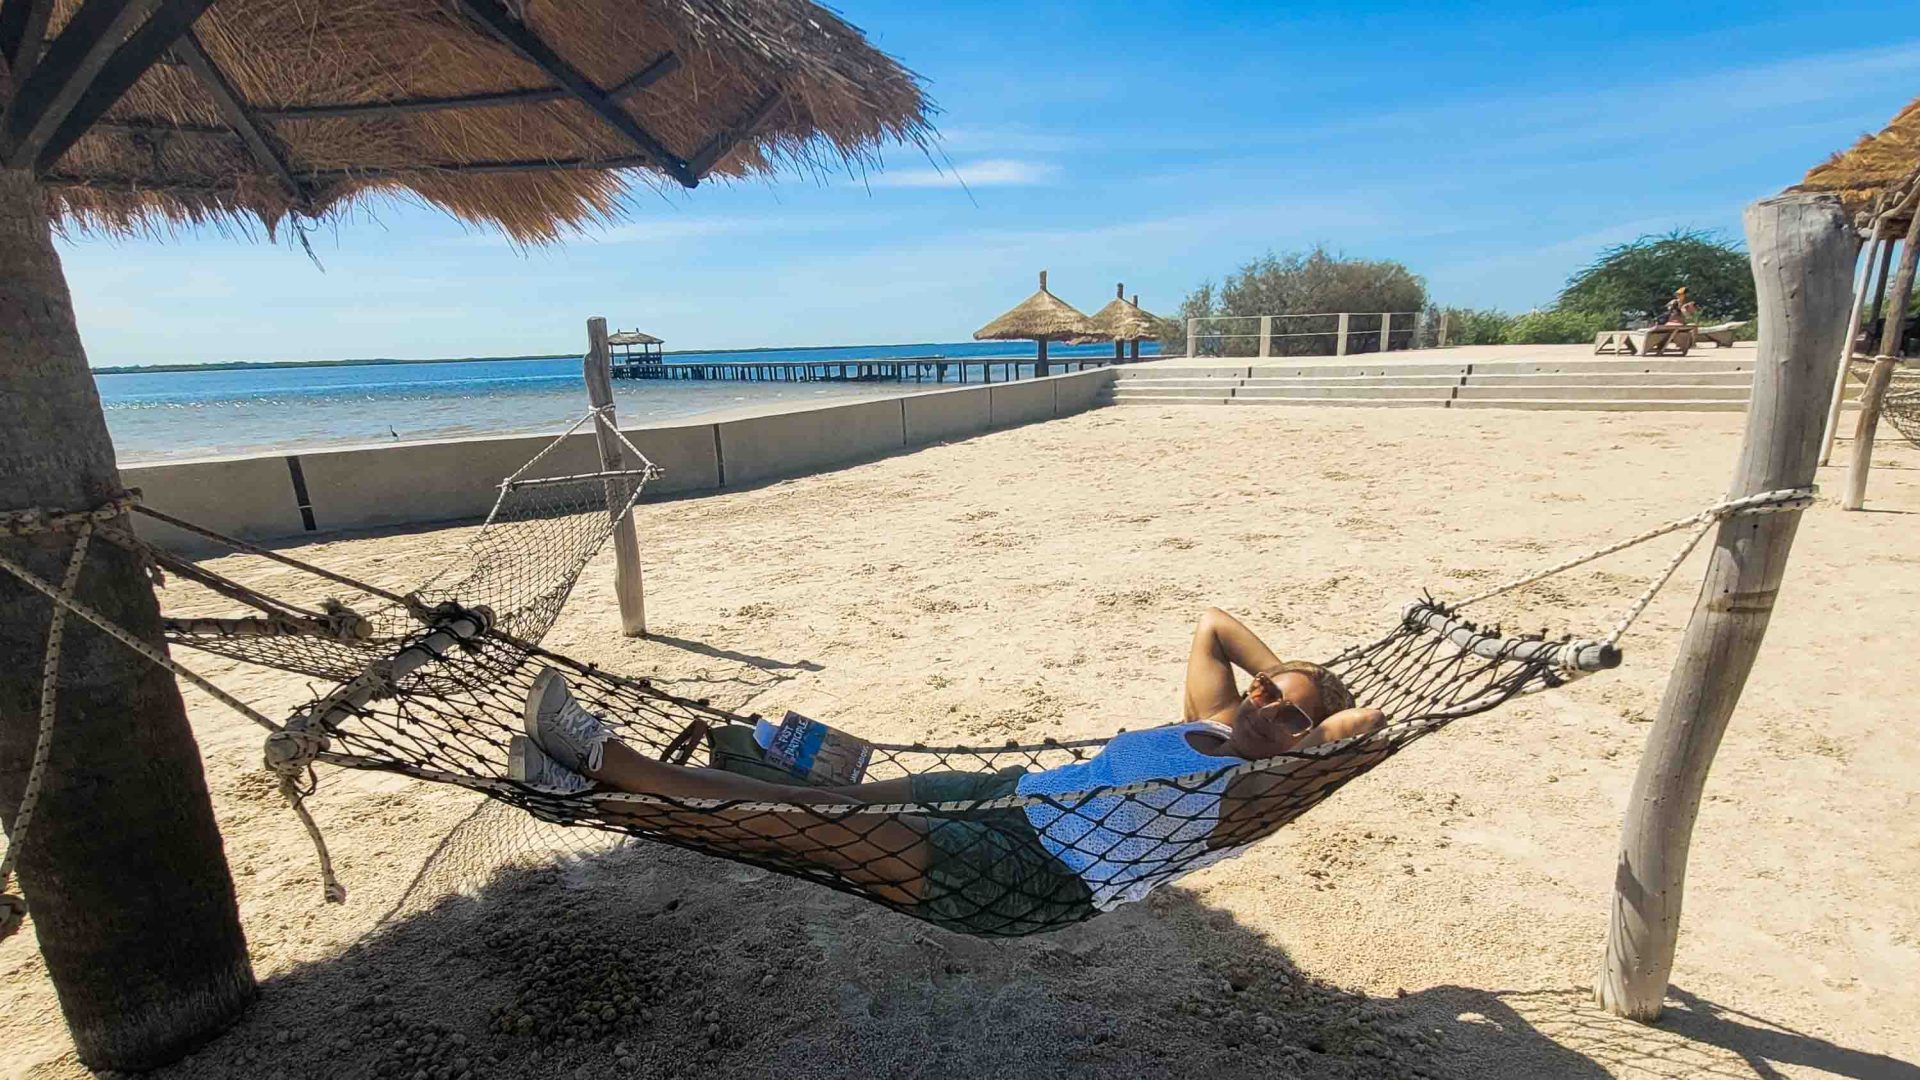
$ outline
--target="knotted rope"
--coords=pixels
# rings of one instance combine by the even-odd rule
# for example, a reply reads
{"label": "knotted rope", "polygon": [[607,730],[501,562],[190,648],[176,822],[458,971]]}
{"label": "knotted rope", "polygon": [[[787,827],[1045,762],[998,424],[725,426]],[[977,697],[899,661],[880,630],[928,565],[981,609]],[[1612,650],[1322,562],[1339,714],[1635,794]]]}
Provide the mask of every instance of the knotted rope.
{"label": "knotted rope", "polygon": [[[139,493],[129,491],[89,511],[51,511],[37,508],[0,514],[0,535],[19,537],[71,531],[76,536],[63,581],[56,587],[4,553],[0,553],[0,567],[53,602],[40,698],[40,719],[33,759],[4,859],[0,861],[0,941],[18,929],[27,911],[23,897],[5,892],[38,802],[48,762],[57,707],[57,682],[67,613],[78,615],[142,657],[182,678],[277,736],[281,726],[122,627],[74,596],[96,526],[109,530],[120,545],[127,546],[132,535],[107,525],[138,505]],[[298,765],[290,772],[278,769],[281,793],[299,818],[315,845],[322,871],[324,895],[329,902],[344,902],[346,892],[335,876],[323,836],[304,803],[302,792],[294,778],[300,772]]]}
{"label": "knotted rope", "polygon": [[1818,489],[1815,484],[1804,487],[1768,491],[1723,501],[1688,517],[1676,519],[1611,544],[1575,556],[1541,570],[1508,581],[1451,605],[1457,610],[1503,594],[1626,549],[1690,527],[1695,531],[1628,608],[1609,633],[1599,640],[1600,645],[1615,647],[1702,539],[1717,524],[1728,517],[1801,511],[1814,504]]}

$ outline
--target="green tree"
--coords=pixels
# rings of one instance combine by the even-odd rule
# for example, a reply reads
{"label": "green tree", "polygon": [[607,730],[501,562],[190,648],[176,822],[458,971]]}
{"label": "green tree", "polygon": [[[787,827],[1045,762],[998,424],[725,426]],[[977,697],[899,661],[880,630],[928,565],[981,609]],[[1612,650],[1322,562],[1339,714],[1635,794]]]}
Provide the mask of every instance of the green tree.
{"label": "green tree", "polygon": [[[1206,281],[1182,301],[1179,325],[1166,327],[1173,335],[1162,337],[1164,346],[1184,348],[1187,319],[1202,319],[1199,344],[1204,351],[1228,355],[1253,355],[1258,349],[1256,316],[1356,312],[1407,312],[1424,310],[1427,300],[1425,282],[1398,261],[1346,258],[1319,247],[1278,256],[1270,252],[1241,266],[1217,286]],[[1331,353],[1335,321],[1330,314],[1325,319],[1277,322],[1273,350],[1276,355]],[[1374,327],[1357,322],[1351,329],[1358,334]]]}
{"label": "green tree", "polygon": [[1756,308],[1755,289],[1748,258],[1743,248],[1708,230],[1676,230],[1667,234],[1652,234],[1603,251],[1593,263],[1573,275],[1555,303],[1556,309],[1626,321],[1662,319],[1666,304],[1678,287],[1685,286],[1703,321],[1753,319]]}

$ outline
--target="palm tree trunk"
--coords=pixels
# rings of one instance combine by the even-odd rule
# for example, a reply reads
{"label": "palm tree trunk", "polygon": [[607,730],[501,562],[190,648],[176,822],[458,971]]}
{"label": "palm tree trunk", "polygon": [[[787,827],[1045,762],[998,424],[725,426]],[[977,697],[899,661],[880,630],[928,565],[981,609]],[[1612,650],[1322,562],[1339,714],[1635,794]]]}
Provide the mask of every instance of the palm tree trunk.
{"label": "palm tree trunk", "polygon": [[[228,1024],[253,1000],[256,988],[196,746],[172,676],[84,622],[68,620],[51,757],[36,817],[19,855],[19,878],[41,949],[82,1063],[96,1069],[141,1070],[173,1060]],[[91,509],[121,489],[115,458],[50,234],[44,194],[28,171],[0,170],[0,482],[0,511],[30,508]],[[22,792],[38,723],[39,676],[52,604],[0,570],[0,812],[10,829]],[[93,542],[76,596],[149,642],[161,642],[155,596],[137,560],[110,543]],[[58,581],[72,537],[56,533],[0,539],[7,552],[43,578]]]}

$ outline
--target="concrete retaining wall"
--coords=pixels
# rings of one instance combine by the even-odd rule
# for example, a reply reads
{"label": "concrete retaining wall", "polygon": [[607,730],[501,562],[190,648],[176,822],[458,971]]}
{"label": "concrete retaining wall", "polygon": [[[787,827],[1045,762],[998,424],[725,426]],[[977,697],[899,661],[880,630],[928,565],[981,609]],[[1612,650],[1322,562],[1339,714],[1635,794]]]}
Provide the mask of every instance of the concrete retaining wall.
{"label": "concrete retaining wall", "polygon": [[[335,531],[477,519],[492,508],[499,483],[551,441],[551,436],[509,436],[343,448],[283,455],[205,459],[124,468],[125,483],[141,489],[148,505],[242,539],[270,542]],[[648,495],[671,495],[741,487],[867,461],[916,447],[1071,414],[1094,408],[1114,376],[1114,369],[1098,369],[1034,380],[939,390],[850,404],[786,411],[712,423],[670,424],[622,430],[664,473],[648,487]],[[539,473],[594,471],[599,459],[590,432],[571,437]],[[147,521],[140,528],[155,541],[185,554],[217,550],[205,541]]]}

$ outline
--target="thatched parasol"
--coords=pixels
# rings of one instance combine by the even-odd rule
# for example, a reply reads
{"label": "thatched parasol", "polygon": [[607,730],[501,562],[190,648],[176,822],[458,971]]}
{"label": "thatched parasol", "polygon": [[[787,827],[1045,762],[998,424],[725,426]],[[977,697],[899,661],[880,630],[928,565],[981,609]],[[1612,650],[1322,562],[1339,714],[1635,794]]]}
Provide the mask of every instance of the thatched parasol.
{"label": "thatched parasol", "polygon": [[[915,77],[826,10],[804,0],[374,0],[313,5],[273,0],[164,0],[143,28],[127,15],[101,27],[107,9],[152,9],[156,0],[56,0],[50,28],[94,28],[90,41],[54,40],[8,114],[6,164],[36,168],[68,221],[115,231],[152,223],[250,216],[272,227],[289,215],[322,216],[369,195],[409,195],[439,206],[462,220],[497,225],[520,241],[539,241],[618,214],[633,182],[694,187],[701,179],[870,162],[886,140],[923,141],[928,104]],[[91,91],[61,112],[33,94],[36,82],[71,59],[102,72]],[[5,19],[29,23],[48,3],[5,0]],[[11,24],[0,18],[0,47]]]}
{"label": "thatched parasol", "polygon": [[973,333],[974,340],[1034,340],[1037,344],[1036,375],[1048,374],[1047,346],[1049,341],[1070,341],[1077,338],[1102,339],[1086,316],[1048,291],[1046,270],[1039,272],[1039,288],[1033,295]]}
{"label": "thatched parasol", "polygon": [[1137,294],[1131,302],[1126,299],[1124,282],[1116,285],[1116,297],[1088,319],[1099,331],[1099,340],[1112,340],[1115,344],[1115,361],[1123,360],[1126,344],[1131,344],[1133,360],[1139,357],[1139,341],[1158,337],[1158,322],[1156,318],[1139,307]]}
{"label": "thatched parasol", "polygon": [[1838,194],[1849,216],[1865,230],[1878,219],[1882,233],[1898,233],[1906,228],[1912,216],[1915,196],[1920,190],[1920,103],[1918,98],[1899,111],[1882,131],[1861,137],[1852,147],[1837,153],[1808,172],[1802,183],[1787,190]]}
{"label": "thatched parasol", "polygon": [[[358,202],[388,197],[422,201],[525,242],[544,242],[623,213],[632,185],[693,187],[708,177],[741,177],[793,168],[867,167],[886,141],[922,142],[930,108],[915,77],[822,7],[797,0],[0,0],[0,511],[94,511],[126,530],[121,479],[49,227],[121,232],[205,223],[265,226],[340,216]],[[32,834],[15,836],[20,885],[81,1061],[96,1070],[142,1071],[171,1061],[228,1024],[257,993],[196,749],[172,674],[69,618],[65,636],[68,676],[52,719],[59,745],[86,749],[50,760]],[[32,759],[49,622],[46,602],[9,574],[0,574],[0,761]],[[133,554],[100,540],[87,549],[73,597],[158,653],[165,649],[150,579]],[[12,565],[57,583],[86,534],[66,528],[0,535]],[[20,805],[22,770],[0,770],[0,806]],[[0,901],[0,931],[15,908]]]}

